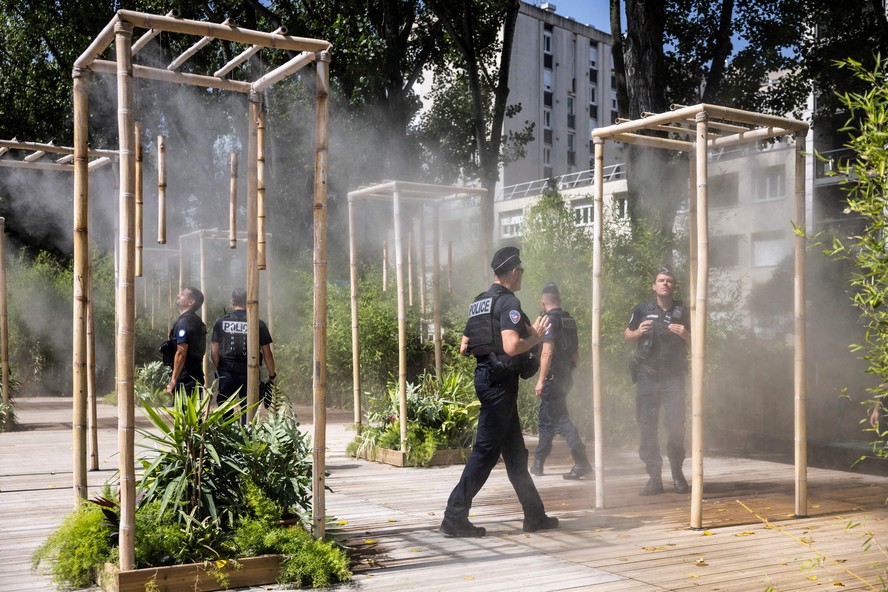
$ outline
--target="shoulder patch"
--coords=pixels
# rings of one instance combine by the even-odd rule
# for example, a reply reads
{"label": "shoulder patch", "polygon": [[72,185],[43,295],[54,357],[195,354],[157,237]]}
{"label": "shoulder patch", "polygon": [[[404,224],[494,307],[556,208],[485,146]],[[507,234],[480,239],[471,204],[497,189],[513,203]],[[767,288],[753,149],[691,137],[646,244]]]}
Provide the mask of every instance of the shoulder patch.
{"label": "shoulder patch", "polygon": [[521,315],[519,311],[517,310],[510,310],[509,313],[509,317],[512,323],[517,325],[521,319]]}
{"label": "shoulder patch", "polygon": [[185,329],[180,329],[178,333],[179,338],[180,337],[184,337],[186,333]]}

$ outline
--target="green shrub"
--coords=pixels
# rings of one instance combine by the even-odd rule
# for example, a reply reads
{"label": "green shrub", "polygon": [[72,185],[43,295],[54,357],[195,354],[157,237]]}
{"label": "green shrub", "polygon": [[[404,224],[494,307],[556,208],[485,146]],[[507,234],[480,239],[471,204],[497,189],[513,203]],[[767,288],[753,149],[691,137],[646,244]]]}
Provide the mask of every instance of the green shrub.
{"label": "green shrub", "polygon": [[79,505],[32,555],[32,565],[35,570],[40,570],[47,564],[54,583],[60,587],[75,588],[84,588],[95,582],[97,574],[105,562],[112,560],[112,537],[115,533],[107,522],[101,508],[93,504],[85,502]]}
{"label": "green shrub", "polygon": [[171,368],[160,361],[153,361],[140,366],[136,370],[134,385],[134,390],[137,403],[142,404],[149,404],[153,406],[164,406],[170,403],[171,397],[166,391],[166,387],[169,381],[171,373]]}

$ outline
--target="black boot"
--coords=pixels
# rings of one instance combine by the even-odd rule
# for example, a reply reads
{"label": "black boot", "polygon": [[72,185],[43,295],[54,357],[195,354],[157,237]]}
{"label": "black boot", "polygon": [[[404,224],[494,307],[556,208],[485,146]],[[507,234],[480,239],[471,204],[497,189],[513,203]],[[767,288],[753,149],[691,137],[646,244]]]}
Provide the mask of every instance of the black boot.
{"label": "black boot", "polygon": [[537,476],[541,476],[544,474],[543,465],[544,463],[538,459],[535,459],[531,468],[530,469],[530,474]]}
{"label": "black boot", "polygon": [[554,529],[558,527],[559,521],[557,517],[544,515],[531,518],[525,517],[523,523],[523,532],[536,532],[542,530]]}
{"label": "black boot", "polygon": [[682,472],[681,468],[677,469],[678,470],[673,469],[672,472],[673,482],[673,486],[675,493],[684,494],[689,493],[689,486]]}
{"label": "black boot", "polygon": [[592,474],[593,469],[591,465],[587,462],[575,464],[569,472],[562,475],[565,480],[578,480],[588,475]]}
{"label": "black boot", "polygon": [[445,516],[438,530],[448,537],[456,537],[473,538],[484,537],[486,534],[486,529],[482,527],[478,527],[474,525],[467,519],[458,520],[449,518]]}
{"label": "black boot", "polygon": [[644,496],[648,496],[662,494],[664,490],[661,477],[652,475],[645,486],[639,491],[639,495]]}

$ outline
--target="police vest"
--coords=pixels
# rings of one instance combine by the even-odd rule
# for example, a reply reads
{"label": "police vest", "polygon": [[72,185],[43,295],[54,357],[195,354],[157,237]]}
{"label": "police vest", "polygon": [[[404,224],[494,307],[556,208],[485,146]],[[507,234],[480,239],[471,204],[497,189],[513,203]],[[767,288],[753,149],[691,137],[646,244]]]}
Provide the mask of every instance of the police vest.
{"label": "police vest", "polygon": [[556,347],[559,359],[565,366],[572,367],[572,361],[574,356],[578,351],[578,338],[576,320],[565,311],[559,309],[551,311],[547,313],[551,325],[554,329],[556,336],[554,343]]}
{"label": "police vest", "polygon": [[684,324],[684,309],[681,301],[674,301],[671,309],[664,311],[652,300],[644,304],[644,319],[653,321],[652,331],[647,335],[643,335],[639,340],[636,352],[640,370],[646,374],[671,375],[685,372],[687,365],[687,349],[685,341],[680,337],[669,330],[668,326],[673,323]]}
{"label": "police vest", "polygon": [[230,362],[246,364],[247,360],[247,337],[248,331],[246,318],[241,315],[237,315],[234,313],[228,313],[220,319],[221,326],[220,357]]}
{"label": "police vest", "polygon": [[497,285],[489,290],[478,295],[469,306],[466,333],[468,340],[468,351],[478,359],[492,352],[501,355],[505,355],[502,345],[502,338],[499,317],[501,311],[499,305],[500,297],[507,291],[503,288]]}

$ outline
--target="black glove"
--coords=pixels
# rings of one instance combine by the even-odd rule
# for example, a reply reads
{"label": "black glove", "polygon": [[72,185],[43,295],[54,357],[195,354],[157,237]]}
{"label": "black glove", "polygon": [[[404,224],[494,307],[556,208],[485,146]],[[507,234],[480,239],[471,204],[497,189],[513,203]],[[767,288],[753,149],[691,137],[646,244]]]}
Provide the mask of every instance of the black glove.
{"label": "black glove", "polygon": [[269,377],[269,380],[260,383],[260,394],[263,405],[267,410],[270,407],[273,397],[275,386],[273,377]]}

